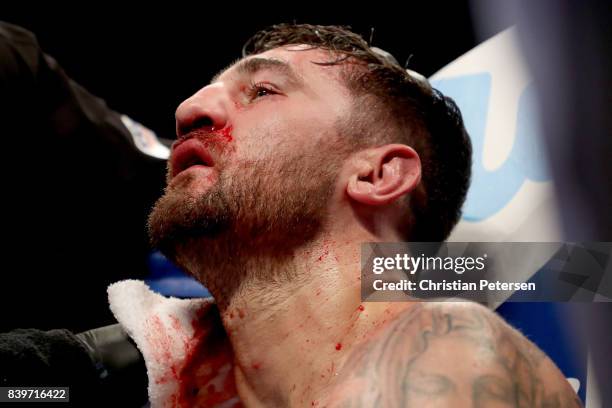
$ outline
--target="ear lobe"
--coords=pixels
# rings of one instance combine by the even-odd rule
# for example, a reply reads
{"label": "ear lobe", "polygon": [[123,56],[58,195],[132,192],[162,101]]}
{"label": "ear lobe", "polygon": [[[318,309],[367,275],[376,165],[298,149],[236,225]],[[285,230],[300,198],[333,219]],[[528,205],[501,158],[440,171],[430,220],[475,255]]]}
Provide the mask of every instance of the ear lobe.
{"label": "ear lobe", "polygon": [[418,154],[411,148],[405,145],[386,145],[379,155],[378,159],[374,158],[376,166],[370,166],[365,170],[352,176],[347,187],[347,192],[350,197],[359,202],[369,205],[386,205],[415,189],[421,178],[421,166]]}

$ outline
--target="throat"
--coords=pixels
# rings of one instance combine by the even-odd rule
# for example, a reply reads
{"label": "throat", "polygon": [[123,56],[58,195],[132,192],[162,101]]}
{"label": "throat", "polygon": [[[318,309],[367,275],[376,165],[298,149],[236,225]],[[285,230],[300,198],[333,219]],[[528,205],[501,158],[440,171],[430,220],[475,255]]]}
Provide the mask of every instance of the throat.
{"label": "throat", "polygon": [[237,305],[224,311],[222,317],[227,328],[236,355],[237,373],[237,386],[240,394],[266,406],[309,406],[328,390],[335,387],[348,360],[391,320],[394,313],[390,307],[386,311],[378,307],[360,303],[357,297],[351,302],[346,302],[347,293],[337,293],[335,298],[321,287],[318,302],[313,302],[313,294],[304,299],[298,291],[292,298],[289,304],[277,304],[272,313],[269,309],[256,311],[248,305]]}

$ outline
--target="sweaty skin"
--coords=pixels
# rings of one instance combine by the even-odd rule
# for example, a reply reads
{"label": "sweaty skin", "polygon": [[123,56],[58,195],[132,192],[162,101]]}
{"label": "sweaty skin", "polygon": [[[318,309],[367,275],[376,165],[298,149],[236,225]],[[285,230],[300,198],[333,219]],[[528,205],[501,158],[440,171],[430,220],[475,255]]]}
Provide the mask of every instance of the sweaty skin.
{"label": "sweaty skin", "polygon": [[[550,360],[530,342],[487,309],[471,303],[360,303],[360,243],[402,241],[395,226],[403,213],[396,200],[413,190],[420,180],[420,161],[413,149],[402,145],[377,146],[343,157],[331,130],[350,109],[351,95],[337,79],[338,67],[311,63],[330,59],[328,52],[296,46],[276,48],[253,57],[281,61],[290,66],[294,75],[288,75],[286,68],[266,66],[240,70],[232,66],[178,107],[176,115],[179,135],[187,133],[201,120],[217,129],[231,128],[231,137],[209,147],[215,167],[194,166],[169,178],[168,200],[189,202],[213,189],[223,173],[235,184],[249,176],[250,164],[263,157],[269,163],[291,160],[278,170],[308,165],[311,161],[341,157],[321,224],[307,241],[296,243],[290,232],[279,242],[261,232],[248,242],[240,241],[242,230],[232,230],[236,237],[229,240],[222,217],[211,211],[214,231],[223,231],[220,235],[195,238],[180,244],[174,259],[210,289],[219,305],[210,312],[219,314],[218,324],[223,326],[210,331],[211,341],[233,365],[235,384],[227,383],[228,390],[235,388],[245,407],[572,407],[581,406],[569,384]],[[253,188],[265,191],[293,182],[297,193],[316,181],[319,166],[308,169],[307,176],[293,181],[286,171],[272,171],[251,180]],[[253,196],[254,203],[266,200],[265,205],[273,206],[289,197],[280,195],[276,198]],[[247,93],[251,83],[269,83],[274,92],[263,90]],[[239,211],[233,215],[257,225],[255,215]],[[205,389],[198,388],[198,400],[205,400]],[[372,122],[372,128],[384,130],[384,124]],[[204,358],[200,366],[205,372],[210,364]],[[250,189],[235,197],[247,200]],[[170,210],[158,211],[161,217],[175,210]],[[249,245],[257,246],[257,251],[249,251]]]}

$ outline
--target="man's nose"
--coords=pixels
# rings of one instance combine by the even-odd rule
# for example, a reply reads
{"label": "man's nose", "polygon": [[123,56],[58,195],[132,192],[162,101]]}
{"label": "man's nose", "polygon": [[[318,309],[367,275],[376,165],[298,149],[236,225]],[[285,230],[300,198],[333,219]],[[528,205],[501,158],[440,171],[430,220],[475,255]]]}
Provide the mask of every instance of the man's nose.
{"label": "man's nose", "polygon": [[207,86],[201,89],[189,98],[180,104],[175,113],[177,137],[181,137],[193,130],[201,128],[218,129],[225,127],[227,120],[227,108],[228,99],[225,86],[221,83],[216,83]]}

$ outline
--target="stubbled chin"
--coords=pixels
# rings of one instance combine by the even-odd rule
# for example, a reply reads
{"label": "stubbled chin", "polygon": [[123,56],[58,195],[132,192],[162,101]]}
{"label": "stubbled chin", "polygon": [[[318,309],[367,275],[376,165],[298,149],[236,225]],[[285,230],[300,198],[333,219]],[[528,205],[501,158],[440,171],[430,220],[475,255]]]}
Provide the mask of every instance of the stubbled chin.
{"label": "stubbled chin", "polygon": [[214,191],[214,185],[197,177],[189,176],[174,181],[166,190],[165,194],[158,200],[149,216],[148,229],[151,245],[160,250],[169,258],[173,257],[177,245],[195,237],[202,236],[214,237],[227,226],[226,207],[220,193]]}

